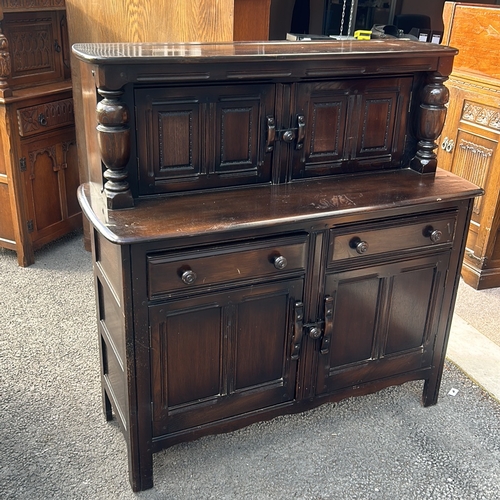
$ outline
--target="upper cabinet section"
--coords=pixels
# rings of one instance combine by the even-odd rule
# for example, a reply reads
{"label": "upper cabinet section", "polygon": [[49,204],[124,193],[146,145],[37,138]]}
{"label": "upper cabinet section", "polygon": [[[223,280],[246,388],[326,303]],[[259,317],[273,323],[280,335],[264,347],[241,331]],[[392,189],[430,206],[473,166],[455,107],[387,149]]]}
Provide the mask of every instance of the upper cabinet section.
{"label": "upper cabinet section", "polygon": [[436,168],[435,142],[444,124],[448,92],[444,84],[452,68],[455,49],[434,44],[406,41],[366,41],[151,44],[77,44],[72,49],[81,62],[84,105],[89,111],[87,117],[97,116],[97,123],[88,118],[85,127],[87,147],[101,154],[90,155],[89,179],[103,189],[107,207],[113,209],[132,207],[134,199],[143,196],[267,183],[272,184],[287,183],[321,176],[410,167],[420,173],[433,173]]}

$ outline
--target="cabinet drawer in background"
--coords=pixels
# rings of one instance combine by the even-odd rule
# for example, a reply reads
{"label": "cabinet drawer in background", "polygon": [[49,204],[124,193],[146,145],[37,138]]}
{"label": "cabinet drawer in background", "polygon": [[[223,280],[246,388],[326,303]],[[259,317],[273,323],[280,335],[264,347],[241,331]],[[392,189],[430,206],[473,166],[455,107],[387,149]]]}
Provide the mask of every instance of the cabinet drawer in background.
{"label": "cabinet drawer in background", "polygon": [[308,234],[302,234],[281,239],[269,240],[258,240],[235,245],[212,247],[186,252],[172,252],[147,256],[148,292],[149,299],[170,292],[187,291],[218,285],[253,279],[278,277],[283,274],[304,271],[306,267]]}
{"label": "cabinet drawer in background", "polygon": [[329,263],[341,260],[371,256],[392,252],[416,250],[442,244],[451,244],[454,237],[456,221],[456,212],[444,214],[432,215],[384,221],[361,225],[356,228],[335,228],[330,231]]}
{"label": "cabinet drawer in background", "polygon": [[73,98],[68,98],[18,109],[17,113],[19,129],[19,133],[21,137],[27,137],[61,127],[72,126],[74,122]]}

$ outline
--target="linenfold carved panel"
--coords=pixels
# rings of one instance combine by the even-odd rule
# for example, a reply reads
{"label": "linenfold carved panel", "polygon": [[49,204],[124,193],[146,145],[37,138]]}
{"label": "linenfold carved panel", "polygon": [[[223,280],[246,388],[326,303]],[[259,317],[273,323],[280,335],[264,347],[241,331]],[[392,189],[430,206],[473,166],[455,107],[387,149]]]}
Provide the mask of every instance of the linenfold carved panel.
{"label": "linenfold carved panel", "polygon": [[[494,152],[494,148],[488,146],[494,146],[494,142],[484,138],[481,138],[472,134],[460,131],[458,136],[457,147],[454,160],[454,173],[470,181],[484,189],[486,184],[491,167]],[[483,197],[476,197],[474,204],[474,214],[480,214]]]}

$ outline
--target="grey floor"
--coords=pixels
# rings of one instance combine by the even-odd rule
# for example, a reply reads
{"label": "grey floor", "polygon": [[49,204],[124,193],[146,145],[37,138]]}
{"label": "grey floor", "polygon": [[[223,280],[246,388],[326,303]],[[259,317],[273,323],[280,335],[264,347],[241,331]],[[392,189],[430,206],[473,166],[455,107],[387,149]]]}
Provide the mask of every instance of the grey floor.
{"label": "grey floor", "polygon": [[[500,499],[500,405],[453,364],[446,364],[438,405],[424,409],[420,403],[422,382],[409,383],[368,396],[326,405],[303,414],[281,417],[228,434],[208,437],[176,446],[155,455],[155,488],[139,494],[132,493],[128,484],[125,442],[115,423],[105,423],[101,409],[94,299],[90,256],[83,248],[80,234],[73,234],[37,252],[35,266],[18,268],[14,252],[0,251],[0,499],[292,499]],[[459,390],[453,397],[451,389]]]}

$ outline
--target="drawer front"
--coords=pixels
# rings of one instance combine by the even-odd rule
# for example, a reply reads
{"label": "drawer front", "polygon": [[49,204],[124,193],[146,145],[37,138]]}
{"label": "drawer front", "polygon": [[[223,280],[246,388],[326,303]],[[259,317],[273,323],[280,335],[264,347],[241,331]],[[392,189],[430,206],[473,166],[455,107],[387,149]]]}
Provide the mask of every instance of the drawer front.
{"label": "drawer front", "polygon": [[456,213],[443,215],[425,216],[361,225],[357,228],[333,229],[330,232],[329,263],[336,262],[346,259],[357,259],[386,253],[415,250],[438,245],[451,244],[454,237],[456,221]]}
{"label": "drawer front", "polygon": [[74,122],[74,117],[73,98],[64,99],[28,107],[18,109],[17,113],[19,129],[19,133],[21,137],[27,137],[61,127],[73,126]]}
{"label": "drawer front", "polygon": [[253,279],[278,277],[304,271],[306,266],[307,250],[307,235],[302,235],[297,237],[277,240],[258,242],[222,247],[214,247],[191,252],[169,253],[147,257],[148,288],[149,298],[172,292],[193,290],[218,285],[230,284]]}

